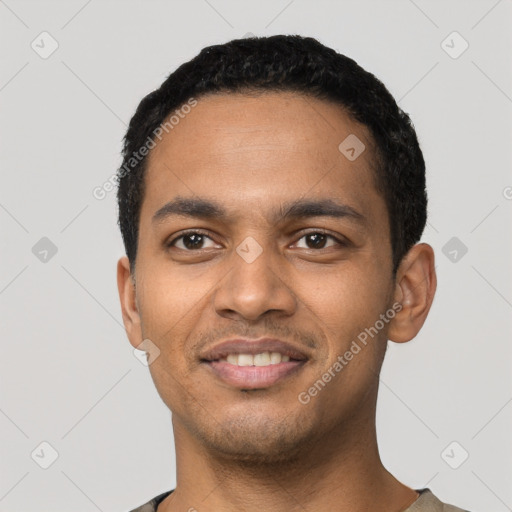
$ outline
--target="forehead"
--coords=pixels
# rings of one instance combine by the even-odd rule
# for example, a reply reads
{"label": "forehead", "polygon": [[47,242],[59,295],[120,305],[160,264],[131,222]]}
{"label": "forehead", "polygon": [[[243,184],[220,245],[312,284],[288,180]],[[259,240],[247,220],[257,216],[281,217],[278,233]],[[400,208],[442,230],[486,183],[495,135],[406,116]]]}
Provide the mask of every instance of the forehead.
{"label": "forehead", "polygon": [[[150,152],[145,179],[145,195],[141,215],[153,215],[155,210],[177,196],[199,196],[219,199],[230,207],[246,210],[254,208],[263,213],[265,204],[289,201],[302,197],[331,197],[360,210],[372,209],[372,203],[380,198],[375,189],[373,179],[373,141],[366,127],[351,119],[340,105],[291,92],[266,92],[254,95],[222,93],[198,98],[197,105],[179,119]],[[354,135],[366,147],[356,160],[350,160],[339,149],[341,143]]]}
{"label": "forehead", "polygon": [[174,124],[163,134],[163,138],[151,152],[149,156],[150,163],[172,149],[174,158],[190,161],[204,156],[203,153],[196,153],[191,151],[198,148],[210,152],[210,157],[215,154],[245,152],[251,149],[259,153],[279,148],[294,151],[297,155],[304,154],[322,156],[322,152],[327,151],[327,157],[334,150],[338,151],[339,143],[351,134],[356,134],[367,143],[372,144],[372,139],[366,127],[352,119],[341,105],[329,101],[316,99],[306,95],[290,92],[259,92],[254,94],[228,93],[209,94],[198,99],[197,104],[189,113],[178,116],[170,114]]}

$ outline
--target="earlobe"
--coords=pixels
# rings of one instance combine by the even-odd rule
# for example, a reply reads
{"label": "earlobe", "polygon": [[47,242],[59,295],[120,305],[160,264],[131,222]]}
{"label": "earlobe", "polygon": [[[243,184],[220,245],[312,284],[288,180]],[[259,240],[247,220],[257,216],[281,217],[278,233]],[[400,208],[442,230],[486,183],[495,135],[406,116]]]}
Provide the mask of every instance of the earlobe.
{"label": "earlobe", "polygon": [[397,272],[394,300],[402,305],[402,309],[397,314],[390,324],[388,332],[388,339],[398,343],[410,341],[417,335],[425,321],[433,301],[437,284],[435,269],[435,259],[434,252],[431,246],[425,243],[420,243],[412,247],[404,257]]}
{"label": "earlobe", "polygon": [[135,287],[131,273],[128,257],[124,256],[119,259],[117,266],[117,282],[123,320],[124,325],[129,339],[132,346],[137,347],[142,340],[141,323],[137,303],[136,292]]}

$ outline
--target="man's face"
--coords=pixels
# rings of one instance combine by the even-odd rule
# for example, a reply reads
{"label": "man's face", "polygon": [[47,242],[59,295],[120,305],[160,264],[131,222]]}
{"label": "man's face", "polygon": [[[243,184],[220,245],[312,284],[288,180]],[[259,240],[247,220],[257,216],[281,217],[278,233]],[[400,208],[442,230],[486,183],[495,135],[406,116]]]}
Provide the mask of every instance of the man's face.
{"label": "man's face", "polygon": [[[306,404],[299,400],[335,363],[366,328],[371,328],[393,302],[393,289],[389,218],[384,201],[376,190],[370,165],[374,157],[368,130],[350,119],[339,106],[291,93],[268,93],[255,97],[227,94],[199,98],[197,106],[162,139],[149,155],[145,194],[141,210],[136,268],[136,300],[141,326],[130,335],[133,346],[149,338],[161,352],[149,368],[160,396],[172,412],[176,435],[186,435],[222,455],[249,460],[276,461],[300,452],[306,442],[314,442],[334,432],[348,432],[373,421],[379,371],[386,345],[386,326],[355,354]],[[269,337],[289,342],[306,356],[293,370],[273,383],[246,387],[222,379],[202,356],[219,342],[239,337],[254,339]],[[224,210],[227,217],[169,215],[153,220],[156,211],[177,198],[211,201]],[[349,207],[361,215],[283,217],[291,203],[298,201],[328,201]],[[337,148],[351,133],[366,145],[365,151],[352,162]],[[181,238],[185,229],[200,231]]]}

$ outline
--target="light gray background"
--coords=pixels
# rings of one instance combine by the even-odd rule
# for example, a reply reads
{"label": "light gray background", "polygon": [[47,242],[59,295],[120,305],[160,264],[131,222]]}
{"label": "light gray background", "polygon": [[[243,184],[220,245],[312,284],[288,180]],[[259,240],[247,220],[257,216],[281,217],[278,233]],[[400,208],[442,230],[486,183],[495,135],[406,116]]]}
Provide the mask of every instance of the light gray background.
{"label": "light gray background", "polygon": [[[248,34],[296,33],[311,36],[349,56],[382,79],[415,124],[428,167],[429,223],[422,240],[435,247],[439,287],[430,315],[418,339],[404,345],[391,344],[384,367],[378,409],[379,442],[384,464],[403,482],[415,488],[428,486],[444,500],[477,512],[512,510],[511,265],[512,174],[510,154],[512,93],[510,0],[452,1],[318,1],[292,0],[237,2],[233,0],[151,1],[0,1],[2,63],[0,73],[2,187],[0,191],[1,250],[0,293],[2,347],[0,401],[1,456],[0,461],[0,511],[126,511],[175,485],[174,451],[170,415],[153,386],[149,372],[134,355],[123,328],[115,279],[115,262],[124,252],[116,224],[115,191],[100,201],[91,192],[111,177],[120,163],[121,138],[138,102],[182,62],[196,55],[202,47]],[[441,43],[455,30],[470,44],[459,58],[451,58]],[[31,250],[43,236],[54,242],[59,252],[43,263]],[[454,261],[442,252],[450,238],[457,237],[469,250]],[[47,30],[60,46],[45,60],[31,48],[32,41],[48,50],[52,41],[38,34]],[[51,452],[42,442],[47,441],[60,455],[47,470],[38,466]],[[463,43],[453,37],[446,42],[455,53]],[[470,456],[457,470],[450,467],[463,457],[465,449]],[[453,440],[459,444],[443,452]]]}

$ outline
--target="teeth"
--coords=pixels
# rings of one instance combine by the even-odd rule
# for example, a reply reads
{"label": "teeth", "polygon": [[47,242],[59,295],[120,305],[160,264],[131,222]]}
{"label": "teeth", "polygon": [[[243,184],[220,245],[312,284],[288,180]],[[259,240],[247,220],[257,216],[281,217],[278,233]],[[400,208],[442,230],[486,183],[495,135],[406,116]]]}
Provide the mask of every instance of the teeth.
{"label": "teeth", "polygon": [[233,354],[229,354],[227,357],[227,362],[234,365],[238,365],[238,355]]}
{"label": "teeth", "polygon": [[248,354],[239,354],[238,357],[238,366],[250,366],[254,364],[254,359],[252,355]]}
{"label": "teeth", "polygon": [[263,352],[255,355],[247,354],[230,354],[225,358],[220,359],[221,362],[226,362],[233,365],[242,366],[265,366],[287,362],[290,360],[289,356],[280,354],[279,352]]}
{"label": "teeth", "polygon": [[264,353],[254,355],[253,360],[255,366],[265,366],[269,365],[271,360],[269,352],[262,352]]}
{"label": "teeth", "polygon": [[280,353],[274,352],[273,351],[270,355],[270,363],[272,364],[276,364],[280,362],[282,357]]}

